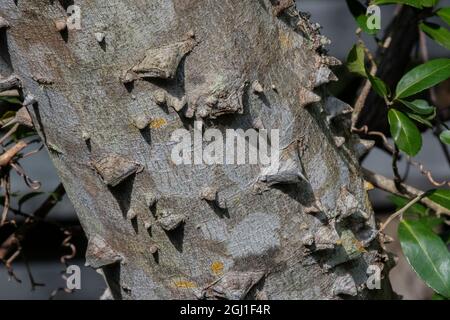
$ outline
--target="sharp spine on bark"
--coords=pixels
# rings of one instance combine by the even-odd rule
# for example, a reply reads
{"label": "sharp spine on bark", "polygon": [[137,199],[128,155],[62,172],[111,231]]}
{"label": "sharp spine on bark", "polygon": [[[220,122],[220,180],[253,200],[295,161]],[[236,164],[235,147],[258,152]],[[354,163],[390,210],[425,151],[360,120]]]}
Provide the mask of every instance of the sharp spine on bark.
{"label": "sharp spine on bark", "polygon": [[333,249],[340,239],[339,235],[335,229],[332,225],[329,225],[325,226],[320,226],[317,231],[316,231],[314,236],[315,250],[320,250]]}
{"label": "sharp spine on bark", "polygon": [[86,266],[92,267],[96,269],[105,266],[121,262],[123,261],[123,257],[112,248],[104,239],[97,235],[89,239],[88,245],[86,253]]}
{"label": "sharp spine on bark", "polygon": [[130,208],[127,213],[126,219],[127,218],[128,220],[132,220],[136,218],[137,216],[137,212],[132,208]]}
{"label": "sharp spine on bark", "polygon": [[265,128],[265,127],[261,118],[258,117],[256,118],[252,121],[252,127],[257,130],[264,130]]}
{"label": "sharp spine on bark", "polygon": [[303,245],[307,247],[309,247],[313,245],[314,243],[314,236],[309,232],[307,232],[302,238],[301,240]]}
{"label": "sharp spine on bark", "polygon": [[335,67],[333,66],[338,66],[342,65],[342,62],[338,59],[332,56],[327,56],[325,55],[321,57],[322,63],[324,65],[330,66]]}
{"label": "sharp spine on bark", "polygon": [[141,78],[149,78],[172,79],[175,77],[178,67],[181,61],[195,46],[196,42],[192,38],[185,41],[180,42],[168,45],[155,49],[150,49],[146,52],[145,57],[142,61],[133,67],[131,71],[135,73]]}
{"label": "sharp spine on bark", "polygon": [[0,29],[5,28],[9,28],[10,26],[10,25],[6,19],[0,16]]}
{"label": "sharp spine on bark", "polygon": [[120,78],[123,84],[127,84],[133,82],[138,79],[138,76],[134,73],[130,71],[126,71]]}
{"label": "sharp spine on bark", "polygon": [[307,214],[317,214],[324,211],[322,204],[321,205],[320,201],[316,200],[315,203],[307,207],[303,207],[303,212]]}
{"label": "sharp spine on bark", "polygon": [[208,187],[201,191],[201,199],[204,200],[211,202],[215,201],[217,196],[218,190],[216,187]]}
{"label": "sharp spine on bark", "polygon": [[85,141],[91,140],[89,139],[91,138],[89,133],[88,132],[83,130],[82,133],[82,139]]}
{"label": "sharp spine on bark", "polygon": [[28,106],[33,105],[38,102],[37,101],[36,98],[32,95],[31,94],[27,94],[25,97],[24,102],[21,104],[24,106]]}
{"label": "sharp spine on bark", "polygon": [[167,97],[166,92],[165,90],[161,89],[156,89],[152,94],[153,99],[158,105],[162,105],[166,104]]}
{"label": "sharp spine on bark", "polygon": [[57,31],[60,32],[61,32],[67,29],[67,24],[65,19],[59,19],[55,21],[55,26]]}
{"label": "sharp spine on bark", "polygon": [[144,195],[144,199],[145,203],[149,209],[150,208],[152,207],[157,203],[158,199],[158,198],[154,193],[148,192]]}
{"label": "sharp spine on bark", "polygon": [[221,115],[237,113],[242,114],[244,110],[243,98],[248,86],[248,81],[232,81],[229,83],[222,83],[222,86],[218,89],[216,88],[210,92],[195,98],[186,112],[186,117],[190,117],[191,114],[201,118],[208,118],[215,119]]}
{"label": "sharp spine on bark", "polygon": [[97,42],[99,43],[103,43],[105,40],[106,35],[105,34],[104,32],[96,32],[94,35]]}
{"label": "sharp spine on bark", "polygon": [[264,92],[264,89],[260,82],[257,80],[255,80],[252,85],[253,92],[257,94],[260,94]]}
{"label": "sharp spine on bark", "polygon": [[0,92],[1,92],[13,89],[20,88],[21,86],[21,81],[15,74],[8,76],[10,77],[0,79]]}
{"label": "sharp spine on bark", "polygon": [[184,107],[186,104],[186,99],[184,96],[180,99],[174,96],[167,94],[166,97],[166,102],[167,106],[171,107],[177,112],[181,111]]}
{"label": "sharp spine on bark", "polygon": [[145,221],[144,223],[144,227],[147,231],[148,230],[152,227],[152,223],[149,221]]}
{"label": "sharp spine on bark", "polygon": [[327,121],[330,122],[335,118],[341,115],[346,115],[350,114],[354,111],[353,110],[349,105],[342,101],[334,97],[330,96],[325,100],[324,105],[324,109],[327,115]]}
{"label": "sharp spine on bark", "polygon": [[223,276],[211,285],[207,287],[203,290],[203,297],[207,299],[216,299],[239,300],[243,300],[247,295],[252,288],[265,276],[266,272],[264,271],[250,271],[246,272],[230,271]]}
{"label": "sharp spine on bark", "polygon": [[337,278],[333,285],[332,292],[335,296],[341,295],[356,296],[358,293],[356,285],[354,280],[351,275],[347,274],[348,275],[341,276]]}
{"label": "sharp spine on bark", "polygon": [[118,185],[131,175],[139,172],[143,170],[143,166],[128,159],[123,156],[117,155],[111,154],[113,155],[108,155],[98,160],[92,162],[92,164],[95,169],[100,175],[105,183],[109,186],[114,187]]}
{"label": "sharp spine on bark", "polygon": [[337,81],[338,79],[334,73],[327,67],[325,66],[321,66],[323,67],[320,67],[316,75],[316,77],[314,87],[318,87],[324,84],[326,84],[330,82],[331,81]]}
{"label": "sharp spine on bark", "polygon": [[265,168],[263,168],[258,178],[258,182],[261,182],[269,186],[280,184],[294,184],[298,183],[302,181],[308,181],[304,175],[300,158],[298,152],[297,143],[293,142],[287,147],[280,152],[280,158],[278,162],[275,162],[269,166]]}
{"label": "sharp spine on bark", "polygon": [[113,296],[110,289],[108,288],[106,288],[104,292],[100,297],[99,299],[102,300],[114,300]]}
{"label": "sharp spine on bark", "polygon": [[334,139],[335,143],[338,148],[342,147],[345,143],[346,141],[345,137],[337,136],[335,136]]}
{"label": "sharp spine on bark", "polygon": [[161,227],[162,228],[167,231],[172,231],[179,227],[179,226],[185,222],[186,217],[182,214],[175,214],[167,210],[162,210],[159,214],[157,218],[157,222]]}
{"label": "sharp spine on bark", "polygon": [[143,114],[134,117],[133,121],[133,125],[140,130],[142,130],[148,127],[152,120],[153,120],[151,116],[147,116]]}
{"label": "sharp spine on bark", "polygon": [[151,244],[153,245],[150,245],[149,249],[150,253],[154,255],[155,254],[157,253],[159,249],[157,245],[155,244]]}
{"label": "sharp spine on bark", "polygon": [[358,211],[359,209],[359,203],[355,196],[354,196],[345,186],[341,188],[339,196],[336,203],[336,209],[339,216],[339,219],[343,219],[352,215]]}
{"label": "sharp spine on bark", "polygon": [[313,91],[307,89],[301,86],[298,92],[300,107],[305,107],[311,104],[316,103],[321,101],[321,97],[313,92]]}
{"label": "sharp spine on bark", "polygon": [[226,209],[227,205],[226,200],[221,197],[216,187],[206,187],[201,193],[201,199],[215,204],[221,209]]}

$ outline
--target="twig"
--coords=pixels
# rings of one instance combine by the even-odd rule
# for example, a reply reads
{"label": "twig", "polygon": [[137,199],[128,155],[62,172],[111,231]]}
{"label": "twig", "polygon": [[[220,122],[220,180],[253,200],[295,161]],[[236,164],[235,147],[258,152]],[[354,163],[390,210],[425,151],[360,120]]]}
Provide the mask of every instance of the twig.
{"label": "twig", "polygon": [[2,145],[10,136],[16,132],[19,126],[19,124],[15,124],[1,139],[0,137],[0,145]]}
{"label": "twig", "polygon": [[14,157],[28,145],[27,143],[23,141],[19,141],[19,142],[9,149],[2,154],[0,156],[0,167],[2,167],[8,165]]}
{"label": "twig", "polygon": [[34,219],[41,220],[45,218],[54,206],[58,203],[58,199],[60,199],[65,193],[63,185],[59,184],[48,198],[44,202],[35,212],[33,218],[27,218],[24,224],[20,226],[18,230],[12,234],[1,244],[0,249],[0,260],[3,260],[10,254],[20,246],[20,241],[24,239],[31,230],[37,225],[33,223]]}
{"label": "twig", "polygon": [[417,203],[427,195],[427,193],[426,192],[416,197],[412,200],[406,205],[400,209],[396,212],[391,215],[381,226],[378,232],[382,232],[393,220],[400,216],[400,217],[409,209],[415,204]]}
{"label": "twig", "polygon": [[[377,174],[365,168],[362,168],[364,179],[372,184],[377,188],[396,195],[409,198],[411,199],[419,196],[423,194],[424,192],[411,186],[401,183],[406,193],[401,193],[396,187],[394,181],[390,179],[379,174]],[[438,216],[443,214],[450,216],[450,210],[443,207],[427,198],[422,198],[419,202],[424,205],[436,212]]]}

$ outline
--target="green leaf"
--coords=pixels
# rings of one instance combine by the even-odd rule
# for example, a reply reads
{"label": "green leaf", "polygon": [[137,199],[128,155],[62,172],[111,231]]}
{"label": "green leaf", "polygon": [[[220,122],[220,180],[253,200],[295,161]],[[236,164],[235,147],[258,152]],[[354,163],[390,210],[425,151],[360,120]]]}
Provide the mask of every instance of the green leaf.
{"label": "green leaf", "polygon": [[427,216],[429,217],[423,217],[418,220],[419,221],[425,225],[430,229],[432,230],[437,227],[441,225],[444,221],[444,220],[445,219],[432,216]]}
{"label": "green leaf", "polygon": [[431,122],[427,119],[422,116],[415,114],[407,112],[407,116],[412,119],[419,123],[423,124],[430,128],[434,127],[433,126]]}
{"label": "green leaf", "polygon": [[399,111],[394,109],[390,109],[388,113],[388,118],[390,126],[390,131],[394,140],[396,144],[400,149],[406,153],[411,156],[415,156],[420,150],[422,146],[422,137],[417,127],[406,115]]}
{"label": "green leaf", "polygon": [[4,102],[6,103],[18,105],[22,105],[22,103],[19,99],[15,97],[1,96],[0,97],[0,102]]}
{"label": "green leaf", "polygon": [[350,72],[358,74],[363,77],[367,77],[365,67],[365,54],[363,45],[359,44],[355,44],[352,48],[347,58],[347,67]]}
{"label": "green leaf", "polygon": [[434,293],[431,299],[432,300],[437,300],[435,301],[440,300],[447,300],[446,298],[436,293]]}
{"label": "green leaf", "polygon": [[431,195],[428,196],[429,199],[438,204],[450,210],[450,190],[444,189],[440,189],[432,192]]}
{"label": "green leaf", "polygon": [[450,255],[444,242],[430,229],[424,224],[419,221],[407,220],[402,220],[399,225],[398,232],[399,238],[403,252],[408,262],[424,282],[434,290],[445,297],[450,297]]}
{"label": "green leaf", "polygon": [[445,130],[447,131],[443,131],[440,135],[440,139],[443,143],[448,144],[450,145],[450,130]]}
{"label": "green leaf", "polygon": [[450,25],[450,7],[445,7],[447,8],[443,8],[437,11],[437,15],[444,21],[449,25]]}
{"label": "green leaf", "polygon": [[15,111],[7,111],[1,116],[0,120],[4,120],[12,118],[14,118],[16,113]]}
{"label": "green leaf", "polygon": [[426,33],[429,37],[442,46],[448,49],[450,49],[450,32],[448,29],[437,24],[430,23],[426,22],[424,22],[419,25],[421,30]]}
{"label": "green leaf", "polygon": [[398,84],[396,90],[396,99],[406,98],[434,86],[450,77],[450,59],[442,58],[444,59],[438,59],[432,60],[413,69],[403,76],[403,77]]}
{"label": "green leaf", "polygon": [[411,102],[409,101],[403,100],[399,100],[400,102],[412,111],[418,114],[423,115],[428,115],[433,113],[435,109],[434,107],[429,105],[427,101],[419,99],[420,100],[415,100]]}
{"label": "green leaf", "polygon": [[372,85],[372,87],[377,94],[383,98],[388,96],[388,93],[389,91],[384,81],[379,78],[375,76],[373,76],[368,72],[367,71],[367,76]]}
{"label": "green leaf", "polygon": [[390,4],[403,4],[415,7],[420,9],[424,7],[431,7],[437,4],[438,0],[374,0],[370,3],[373,4],[377,5]]}
{"label": "green leaf", "polygon": [[369,29],[367,25],[367,22],[368,18],[366,14],[368,9],[357,0],[346,0],[347,4],[348,7],[359,27],[366,33],[372,35],[376,34],[379,31],[375,29]]}

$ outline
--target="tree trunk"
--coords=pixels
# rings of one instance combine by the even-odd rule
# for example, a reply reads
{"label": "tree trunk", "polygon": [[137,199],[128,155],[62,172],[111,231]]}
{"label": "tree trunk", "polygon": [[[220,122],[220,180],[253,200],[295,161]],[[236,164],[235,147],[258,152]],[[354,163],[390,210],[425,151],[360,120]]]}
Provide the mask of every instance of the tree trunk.
{"label": "tree trunk", "polygon": [[[335,78],[328,67],[337,61],[327,55],[322,45],[327,41],[305,15],[297,12],[291,0],[151,0],[75,1],[81,10],[81,30],[65,29],[64,21],[69,1],[43,1],[5,0],[0,3],[0,15],[10,23],[2,38],[7,38],[8,54],[3,54],[2,71],[10,69],[22,80],[24,96],[34,97],[37,102],[28,107],[35,126],[45,143],[89,240],[87,263],[95,268],[102,268],[115,299],[190,299],[194,298],[261,299],[322,299],[390,297],[392,293],[387,279],[382,281],[382,290],[369,290],[366,285],[369,265],[385,266],[386,256],[380,248],[373,214],[359,169],[358,156],[367,144],[348,133],[348,106],[328,95],[322,85]],[[263,176],[260,165],[175,165],[171,160],[171,133],[183,127],[193,133],[195,120],[202,121],[204,129],[280,129],[281,167]]]}

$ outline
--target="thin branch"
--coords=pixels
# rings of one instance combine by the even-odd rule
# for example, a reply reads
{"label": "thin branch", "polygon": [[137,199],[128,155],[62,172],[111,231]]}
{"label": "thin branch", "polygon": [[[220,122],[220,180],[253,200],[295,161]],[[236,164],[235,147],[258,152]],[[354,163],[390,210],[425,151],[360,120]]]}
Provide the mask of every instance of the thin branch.
{"label": "thin branch", "polygon": [[[411,199],[419,196],[423,194],[424,192],[411,186],[402,183],[405,193],[400,192],[396,187],[393,180],[383,176],[375,173],[365,168],[362,168],[364,179],[372,184],[377,188],[385,191],[402,197],[406,197]],[[422,198],[419,202],[424,205],[436,212],[438,216],[443,214],[450,216],[450,210],[443,207],[427,198]]]}
{"label": "thin branch", "polygon": [[392,221],[398,217],[402,217],[403,214],[415,204],[417,203],[424,198],[427,194],[428,193],[422,193],[422,194],[416,197],[407,204],[396,212],[391,215],[381,226],[378,232],[383,232],[385,229]]}

